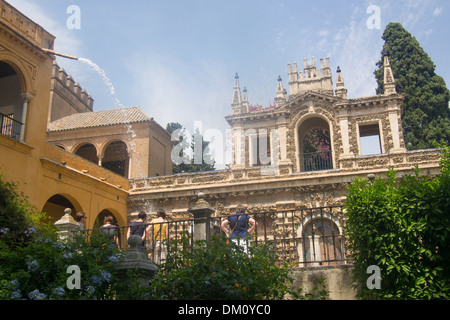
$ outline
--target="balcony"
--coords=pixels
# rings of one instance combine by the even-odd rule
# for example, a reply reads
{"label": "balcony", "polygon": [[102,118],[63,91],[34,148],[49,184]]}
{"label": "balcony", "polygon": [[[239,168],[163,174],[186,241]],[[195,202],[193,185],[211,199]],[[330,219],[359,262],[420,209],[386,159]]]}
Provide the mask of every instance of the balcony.
{"label": "balcony", "polygon": [[22,123],[18,121],[13,119],[13,118],[2,113],[0,113],[0,134],[8,137],[17,141],[20,141],[21,134],[23,125]]}
{"label": "balcony", "polygon": [[324,152],[304,153],[299,155],[300,159],[300,171],[303,172],[320,171],[325,170],[329,170],[333,169],[333,164],[332,155],[331,151],[322,151]]}

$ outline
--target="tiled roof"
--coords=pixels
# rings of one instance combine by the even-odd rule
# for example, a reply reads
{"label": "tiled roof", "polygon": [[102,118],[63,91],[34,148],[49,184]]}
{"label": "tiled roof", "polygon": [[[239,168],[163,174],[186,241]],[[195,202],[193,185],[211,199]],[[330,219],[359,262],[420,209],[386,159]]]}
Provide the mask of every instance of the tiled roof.
{"label": "tiled roof", "polygon": [[138,107],[129,107],[127,108],[123,108],[100,111],[73,114],[63,118],[59,119],[48,124],[48,131],[62,131],[83,128],[89,128],[133,123],[144,122],[152,120],[153,119],[148,116]]}

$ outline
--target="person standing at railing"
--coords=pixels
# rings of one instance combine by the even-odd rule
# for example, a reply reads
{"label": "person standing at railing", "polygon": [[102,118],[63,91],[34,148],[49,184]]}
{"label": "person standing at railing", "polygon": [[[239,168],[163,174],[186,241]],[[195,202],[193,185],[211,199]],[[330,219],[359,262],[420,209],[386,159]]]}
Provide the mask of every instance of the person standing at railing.
{"label": "person standing at railing", "polygon": [[84,223],[86,223],[86,216],[85,212],[81,212],[83,211],[79,212],[78,212],[75,217],[75,221],[79,224],[81,232],[82,231],[84,230]]}
{"label": "person standing at railing", "polygon": [[145,242],[146,240],[147,228],[148,230],[150,226],[146,226],[147,213],[141,210],[138,214],[138,219],[130,223],[127,232],[127,241],[131,235],[136,235],[140,236],[142,240],[142,245],[141,243],[140,250],[145,253],[146,248]]}
{"label": "person standing at railing", "polygon": [[168,228],[168,224],[163,222],[166,222],[165,217],[166,219],[166,213],[164,209],[159,209],[157,213],[157,218],[152,220],[149,226],[147,234],[152,237],[152,239],[155,261],[156,264],[160,264],[162,260],[165,260],[167,255],[167,248]]}
{"label": "person standing at railing", "polygon": [[116,245],[119,249],[120,248],[119,243],[118,231],[118,227],[112,224],[114,220],[113,216],[109,215],[104,217],[104,223],[100,228],[101,231],[107,233],[109,236],[110,241],[112,245]]}
{"label": "person standing at railing", "polygon": [[236,209],[236,213],[230,216],[222,222],[221,226],[221,230],[227,235],[228,235],[232,242],[241,247],[246,254],[248,254],[248,237],[253,233],[255,229],[257,224],[255,220],[245,213],[246,209],[244,205],[239,204]]}

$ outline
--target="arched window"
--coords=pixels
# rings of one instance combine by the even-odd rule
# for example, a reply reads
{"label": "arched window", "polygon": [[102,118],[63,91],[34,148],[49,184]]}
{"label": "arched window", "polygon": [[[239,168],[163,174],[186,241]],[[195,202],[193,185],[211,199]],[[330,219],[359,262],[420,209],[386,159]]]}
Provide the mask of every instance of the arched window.
{"label": "arched window", "polygon": [[103,159],[102,160],[102,166],[124,177],[128,178],[129,161],[128,150],[127,145],[122,141],[116,141],[109,143],[105,150]]}
{"label": "arched window", "polygon": [[299,159],[300,172],[304,172],[325,170],[329,170],[333,168],[332,150],[329,124],[324,120],[317,117],[306,119],[299,127],[298,133]]}
{"label": "arched window", "polygon": [[21,83],[18,75],[14,69],[9,64],[0,61],[0,133],[3,135],[13,139],[19,141],[23,138],[24,123],[25,115],[24,104],[22,96],[22,92]]}
{"label": "arched window", "polygon": [[96,164],[98,164],[99,160],[97,155],[97,151],[96,147],[92,144],[91,143],[87,143],[85,144],[80,146],[75,153],[77,155]]}
{"label": "arched window", "polygon": [[342,264],[343,256],[343,240],[338,227],[334,222],[326,218],[315,218],[308,222],[303,229],[301,236],[302,239],[299,251],[301,261],[306,267],[311,266],[326,266]]}

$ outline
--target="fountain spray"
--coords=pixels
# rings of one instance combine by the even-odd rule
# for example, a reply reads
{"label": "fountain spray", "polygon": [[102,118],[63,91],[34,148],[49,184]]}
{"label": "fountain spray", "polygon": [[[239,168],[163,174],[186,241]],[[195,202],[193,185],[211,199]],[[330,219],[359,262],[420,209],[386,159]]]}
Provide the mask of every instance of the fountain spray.
{"label": "fountain spray", "polygon": [[[88,65],[96,72],[99,74],[108,88],[110,93],[113,97],[115,101],[116,107],[122,108],[122,112],[123,112],[125,116],[125,110],[123,110],[123,106],[120,102],[116,95],[115,89],[111,81],[106,75],[105,71],[92,61],[89,59],[78,57],[68,55],[56,52],[50,49],[42,48],[43,51],[49,54],[59,56],[65,58],[79,61]],[[130,143],[132,152],[134,149],[135,144],[133,139],[136,135],[130,123],[124,123],[127,127],[127,134],[130,134],[130,138],[131,142]]]}

